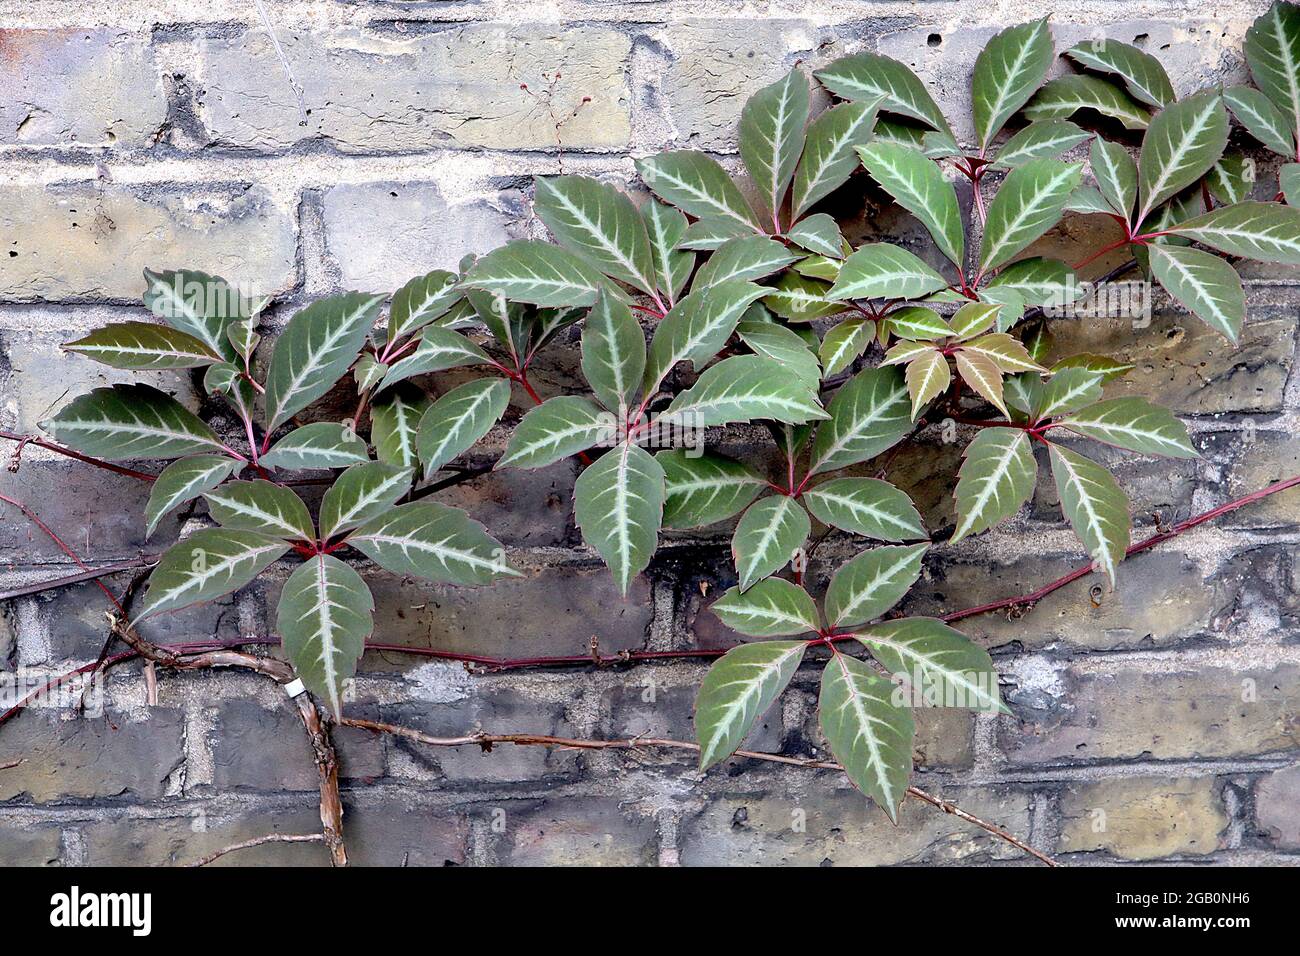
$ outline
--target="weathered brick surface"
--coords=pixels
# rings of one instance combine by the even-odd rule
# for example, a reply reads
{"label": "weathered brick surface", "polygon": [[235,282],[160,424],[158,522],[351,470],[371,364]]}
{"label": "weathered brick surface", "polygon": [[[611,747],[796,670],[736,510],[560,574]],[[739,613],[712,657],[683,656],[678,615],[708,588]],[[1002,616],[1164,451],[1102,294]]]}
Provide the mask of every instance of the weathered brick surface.
{"label": "weathered brick surface", "polygon": [[70,182],[41,187],[0,185],[0,235],[4,235],[5,255],[0,256],[0,300],[23,301],[93,299],[137,300],[143,291],[142,271],[146,268],[193,268],[222,276],[257,295],[288,289],[294,278],[295,252],[294,210],[276,204],[262,188],[244,185],[192,188],[180,183],[137,188],[108,183]]}
{"label": "weathered brick surface", "polygon": [[[911,799],[903,803],[898,827],[868,805],[856,791],[837,784],[827,773],[808,780],[799,794],[741,790],[745,781],[736,781],[737,791],[710,799],[706,807],[681,825],[681,860],[684,865],[794,865],[798,866],[980,863],[1017,857],[1005,844]],[[980,816],[1018,833],[1028,832],[1029,803],[1022,792],[984,789],[942,794]]]}
{"label": "weathered brick surface", "polygon": [[1280,849],[1293,850],[1300,849],[1300,766],[1294,766],[1273,773],[1260,780],[1255,789],[1255,816],[1259,837]]}
{"label": "weathered brick surface", "polygon": [[521,197],[465,198],[454,194],[449,197],[437,183],[406,182],[339,186],[328,191],[323,199],[327,247],[339,270],[341,285],[363,291],[393,292],[410,279],[434,269],[454,269],[467,253],[484,254],[508,240],[507,226],[519,220],[523,211]]}
{"label": "weathered brick surface", "polygon": [[1069,787],[1061,797],[1062,830],[1058,849],[1063,853],[1103,851],[1128,860],[1146,860],[1174,856],[1203,856],[1220,847],[1220,835],[1230,822],[1222,799],[1221,787],[1213,777],[1185,778],[1154,778],[1118,778]]}
{"label": "weathered brick surface", "polygon": [[[156,10],[132,3],[9,5],[0,14],[0,428],[24,434],[85,388],[140,379],[168,391],[240,445],[242,428],[201,397],[195,373],[119,373],[60,348],[104,322],[144,318],[142,268],[201,268],[277,298],[263,319],[270,335],[313,297],[351,288],[381,292],[515,237],[545,235],[532,210],[532,176],[576,171],[625,186],[641,201],[633,159],[670,147],[707,150],[738,171],[735,126],[746,97],[796,64],[812,70],[845,53],[877,49],[916,68],[964,141],[970,139],[969,68],[992,32],[1051,11],[1026,1],[985,9],[880,2],[764,9],[562,1],[548,9],[294,0],[269,5],[288,70],[248,4],[175,2]],[[1290,861],[1300,849],[1295,761],[1300,753],[1300,601],[1296,578],[1300,491],[1261,502],[1122,564],[1115,591],[1089,577],[1024,608],[962,620],[960,628],[993,653],[1013,717],[917,711],[916,783],[1076,863],[1223,862],[1244,851]],[[1011,846],[911,799],[897,828],[836,774],[736,758],[700,774],[693,752],[438,747],[336,726],[349,852],[355,864],[983,864],[1024,860]],[[160,672],[154,706],[135,662],[120,664],[106,684],[107,715],[72,719],[75,689],[1,727],[0,790],[0,864],[176,865],[255,836],[317,832],[316,771],[295,712],[261,677]],[[707,608],[736,578],[729,551],[734,523],[664,534],[664,547],[624,599],[575,529],[574,461],[535,471],[495,471],[438,494],[488,526],[524,576],[482,590],[431,586],[385,573],[342,551],[368,578],[378,603],[373,641],[418,650],[514,658],[692,647],[726,648],[738,639]],[[1171,463],[1080,441],[1077,448],[1113,469],[1134,506],[1134,539],[1300,471],[1297,419],[1297,268],[1241,263],[1251,314],[1234,346],[1157,292],[1151,319],[1051,317],[1051,360],[1084,351],[1116,354],[1136,367],[1105,394],[1151,396],[1186,418],[1202,460]],[[482,673],[459,663],[388,650],[365,654],[344,711],[449,738],[479,729],[577,736],[691,738],[702,661]],[[999,530],[951,546],[953,480],[972,429],[932,424],[895,455],[846,472],[887,477],[914,498],[936,543],[903,612],[937,615],[1035,590],[1086,560],[1063,521],[1045,460],[1031,505]],[[143,538],[147,485],[26,447],[18,473],[0,470],[0,493],[30,505],[79,553],[101,563],[159,553],[204,506],[186,507]],[[1069,22],[1052,17],[1057,50],[1096,35],[1136,42],[1167,64],[1179,92],[1245,80],[1240,38],[1267,0],[1191,17],[1177,5],[1095,5]],[[98,654],[106,636],[103,593],[90,582],[5,602],[0,619],[0,700]],[[290,557],[242,594],[144,622],[144,633],[162,642],[269,634]],[[862,175],[823,205],[855,243],[888,239],[949,270],[920,224]],[[747,738],[747,748],[826,758],[815,707],[819,662],[810,661]],[[76,562],[1,502],[0,591],[71,573]],[[1075,262],[1117,235],[1106,217],[1070,217],[1027,251]],[[577,327],[534,362],[529,376],[543,398],[581,389]],[[768,434],[759,426],[710,430],[710,446],[780,475]],[[328,865],[320,844],[269,844],[226,857],[219,864]],[[819,543],[805,579],[815,594],[864,542],[837,532]],[[502,423],[468,459],[488,465],[532,402],[517,385]],[[1256,198],[1271,198],[1278,161],[1235,134],[1261,174]],[[349,416],[357,398],[344,384],[306,418]],[[436,396],[483,373],[470,367],[419,379]],[[954,183],[964,215],[975,217],[970,185]],[[1122,262],[1117,252],[1083,270],[1096,277]],[[669,385],[688,387],[696,372],[679,370]],[[120,594],[130,573],[104,579]]]}
{"label": "weathered brick surface", "polygon": [[200,113],[215,143],[268,152],[283,149],[310,138],[321,138],[348,152],[417,151],[449,146],[521,149],[618,149],[628,145],[630,96],[624,79],[631,41],[618,31],[598,26],[474,24],[421,35],[397,35],[383,31],[293,32],[281,40],[291,70],[303,90],[302,111],[264,32],[201,40],[197,49]]}
{"label": "weathered brick surface", "polygon": [[99,718],[71,716],[69,704],[59,711],[39,707],[30,709],[6,725],[0,740],[0,765],[21,758],[21,764],[0,772],[0,800],[19,798],[37,803],[119,797],[144,800],[161,798],[169,789],[169,779],[184,762],[182,712],[169,708],[150,708],[146,719],[110,712]]}
{"label": "weathered brick surface", "polygon": [[999,726],[999,742],[1014,764],[1068,764],[1120,759],[1195,759],[1257,756],[1300,749],[1300,708],[1298,702],[1300,670],[1294,665],[1238,671],[1211,666],[1174,672],[1149,673],[1137,668],[1117,666],[1103,673],[1080,674],[1068,666],[1054,669],[1045,664],[1007,697],[1020,723],[1005,719]]}
{"label": "weathered brick surface", "polygon": [[0,864],[7,866],[48,866],[57,865],[59,861],[61,840],[60,831],[55,827],[43,827],[36,830],[17,822],[0,821]]}
{"label": "weathered brick surface", "polygon": [[112,29],[16,30],[0,32],[0,143],[7,145],[113,147],[137,148],[155,144],[168,113],[161,74],[147,38]]}

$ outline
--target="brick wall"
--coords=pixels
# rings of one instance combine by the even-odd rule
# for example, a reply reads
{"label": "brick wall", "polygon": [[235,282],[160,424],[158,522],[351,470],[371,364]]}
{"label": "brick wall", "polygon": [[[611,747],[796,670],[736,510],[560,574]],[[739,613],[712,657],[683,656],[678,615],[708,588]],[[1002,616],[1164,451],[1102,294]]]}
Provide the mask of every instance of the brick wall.
{"label": "brick wall", "polygon": [[[816,66],[842,53],[874,48],[912,64],[962,130],[972,59],[995,29],[1052,11],[1058,46],[1098,32],[1143,43],[1167,64],[1180,92],[1243,76],[1240,39],[1263,2],[1090,1],[1079,4],[794,0],[776,7],[728,2],[372,2],[368,0],[266,0],[294,78],[291,85],[250,0],[0,0],[0,426],[24,432],[73,393],[126,376],[60,352],[59,343],[106,321],[140,316],[141,268],[201,268],[279,295],[267,321],[275,327],[311,298],[345,288],[390,291],[411,276],[539,229],[529,209],[529,176],[558,170],[631,178],[633,157],[674,143],[729,154],[743,97],[799,61]],[[985,616],[964,626],[995,655],[1014,718],[936,711],[918,714],[917,782],[1074,863],[1138,860],[1293,863],[1300,859],[1300,602],[1296,595],[1300,512],[1294,492],[1241,512],[1124,564],[1115,594],[1072,585],[1018,620]],[[897,829],[833,773],[734,762],[702,778],[686,757],[514,749],[437,751],[348,730],[338,733],[350,855],[359,863],[975,863],[1021,859],[1013,849],[954,819],[909,801]],[[111,673],[103,715],[76,719],[67,706],[34,708],[0,730],[0,790],[0,864],[175,863],[266,833],[317,830],[315,775],[300,727],[283,694],[263,679],[233,673],[159,674],[155,705],[138,664]],[[368,568],[378,602],[377,637],[388,642],[510,656],[584,653],[594,633],[602,650],[675,648],[733,639],[700,603],[732,583],[725,528],[696,539],[674,535],[625,602],[576,535],[570,507],[574,468],[564,463],[541,472],[493,474],[449,493],[504,541],[525,577],[480,591],[418,586]],[[1138,366],[1123,388],[1158,398],[1186,418],[1205,460],[1183,463],[1114,456],[1141,534],[1300,470],[1296,316],[1300,286],[1294,271],[1249,268],[1250,323],[1235,349],[1160,298],[1151,328],[1101,320],[1056,323],[1062,346],[1115,351]],[[472,675],[459,665],[367,654],[351,710],[441,734],[475,728],[599,736],[650,733],[687,737],[702,664]],[[930,556],[911,610],[953,609],[1026,591],[1073,567],[1081,557],[1045,483],[1016,523]],[[28,448],[19,474],[0,473],[0,490],[29,502],[74,545],[103,563],[155,552],[179,533],[178,519],[144,542],[142,485]],[[0,668],[33,679],[93,660],[105,638],[103,595],[87,584],[8,602],[0,619]],[[264,633],[283,570],[241,595],[161,620],[150,635],[163,640]],[[950,488],[959,450],[930,434],[892,470],[935,528],[952,521]],[[70,572],[64,556],[9,508],[0,527],[0,589]],[[754,746],[816,755],[815,670],[808,668],[755,732]],[[319,845],[265,845],[227,861],[325,864]],[[573,343],[559,346],[537,380],[546,395],[573,383]],[[181,374],[145,376],[200,409],[193,382]],[[833,540],[819,552],[814,581],[854,549],[851,540]],[[737,430],[730,443],[761,455],[759,436]],[[489,461],[503,438],[495,432],[477,453]],[[1075,224],[1045,242],[1078,241]]]}

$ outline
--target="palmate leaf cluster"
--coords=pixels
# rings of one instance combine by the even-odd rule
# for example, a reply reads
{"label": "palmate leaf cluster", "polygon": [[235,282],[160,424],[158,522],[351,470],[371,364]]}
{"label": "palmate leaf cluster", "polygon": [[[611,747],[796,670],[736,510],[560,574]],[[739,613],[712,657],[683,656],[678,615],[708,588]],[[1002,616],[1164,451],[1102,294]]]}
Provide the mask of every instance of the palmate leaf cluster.
{"label": "palmate leaf cluster", "polygon": [[[989,655],[940,620],[886,617],[918,578],[932,537],[913,501],[875,464],[917,431],[946,417],[978,426],[951,481],[957,514],[949,546],[1015,517],[1032,495],[1043,463],[1082,547],[1113,585],[1131,539],[1129,504],[1115,477],[1075,446],[1086,439],[1138,454],[1190,459],[1198,454],[1182,422],[1148,399],[1105,395],[1131,367],[1110,355],[1054,355],[1041,317],[1082,297],[1080,274],[1095,254],[1127,255],[1185,309],[1235,342],[1247,315],[1236,259],[1300,265],[1300,213],[1285,201],[1300,192],[1300,7],[1278,2],[1248,32],[1245,53],[1253,84],[1179,94],[1158,58],[1120,41],[1092,39],[1058,53],[1047,18],[997,33],[976,60],[971,80],[971,142],[962,144],[925,84],[901,62],[866,51],[806,72],[797,67],[751,97],[740,116],[737,164],[683,149],[638,159],[639,195],[588,175],[538,177],[534,208],[550,239],[522,239],[412,280],[389,297],[347,292],[306,306],[267,344],[258,335],[259,303],[240,300],[221,279],[193,272],[147,273],[146,305],[161,322],[118,322],[68,344],[69,349],[122,370],[201,370],[204,390],[227,403],[237,427],[222,434],[171,397],[143,383],[100,388],[69,403],[43,426],[56,439],[90,456],[165,460],[143,518],[150,534],[166,515],[201,498],[215,526],[194,532],[164,554],[137,613],[139,621],[235,590],[289,554],[300,560],[282,590],[275,627],[304,682],[336,711],[372,626],[373,600],[347,549],[395,573],[470,586],[511,574],[499,543],[461,511],[425,499],[420,490],[456,466],[504,419],[513,425],[496,468],[537,469],[576,458],[575,525],[624,593],[655,556],[663,530],[730,523],[736,585],[712,605],[725,624],[756,639],[724,655],[703,683],[695,721],[705,768],[730,755],[805,660],[831,654],[822,675],[821,723],[828,746],[858,786],[893,816],[911,773],[912,703],[928,694],[974,709],[1003,708]],[[855,182],[882,195],[922,225],[930,245],[850,238],[828,210],[842,208]],[[761,422],[778,446],[773,470],[705,448],[655,446],[656,436]],[[816,523],[871,544],[836,571],[820,604],[803,587],[801,569]],[[1039,241],[1070,215],[1106,216],[1119,233],[1106,249],[1082,249],[1078,266],[1036,253]],[[542,398],[528,379],[539,351],[565,337],[579,341],[584,387]],[[1284,160],[1277,189],[1260,185],[1253,161],[1231,147],[1231,121]],[[341,383],[355,391],[355,418],[321,421],[315,409]],[[329,484],[314,517],[294,482],[325,470]],[[458,369],[454,388],[434,377]],[[528,410],[514,423],[512,397]]]}

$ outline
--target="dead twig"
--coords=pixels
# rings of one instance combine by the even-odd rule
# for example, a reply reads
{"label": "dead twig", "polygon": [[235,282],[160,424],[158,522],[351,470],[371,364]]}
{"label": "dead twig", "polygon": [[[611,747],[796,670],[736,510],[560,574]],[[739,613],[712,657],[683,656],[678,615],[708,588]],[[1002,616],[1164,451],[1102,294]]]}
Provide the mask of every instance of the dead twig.
{"label": "dead twig", "polygon": [[[220,649],[192,652],[181,652],[146,641],[122,617],[109,613],[108,617],[113,632],[139,656],[156,664],[178,670],[193,670],[234,667],[253,671],[284,685],[295,680],[292,668],[285,662],[234,650]],[[332,865],[345,867],[348,862],[343,838],[342,821],[343,811],[339,792],[337,756],[327,728],[310,696],[304,693],[293,698],[311,745],[319,777],[322,839],[330,853]]]}
{"label": "dead twig", "polygon": [[264,836],[252,839],[226,847],[205,856],[187,866],[193,868],[205,866],[233,852],[258,846],[274,843],[295,843],[324,842],[324,836],[320,834],[304,834],[300,835],[284,834],[269,834]]}
{"label": "dead twig", "polygon": [[23,758],[19,758],[11,761],[0,763],[0,771],[11,769],[16,767],[23,763]]}
{"label": "dead twig", "polygon": [[[699,752],[699,745],[691,742],[667,738],[582,739],[530,734],[492,734],[480,732],[454,737],[435,737],[404,726],[353,718],[344,718],[339,722],[343,725],[403,737],[426,745],[448,747],[477,746],[489,753],[495,744],[595,750],[641,750],[651,748],[674,749]],[[1060,866],[1055,860],[1016,837],[1005,829],[961,809],[952,803],[915,787],[907,787],[907,795],[981,828],[1049,866]],[[762,761],[807,768],[843,771],[843,767],[836,762],[741,750],[737,750],[734,756]]]}

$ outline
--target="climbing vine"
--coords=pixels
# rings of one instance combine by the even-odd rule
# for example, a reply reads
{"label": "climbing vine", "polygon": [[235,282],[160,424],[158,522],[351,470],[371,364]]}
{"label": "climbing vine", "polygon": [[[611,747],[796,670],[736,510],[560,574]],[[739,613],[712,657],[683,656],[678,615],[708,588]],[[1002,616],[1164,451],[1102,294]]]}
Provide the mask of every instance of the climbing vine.
{"label": "climbing vine", "polygon": [[[1113,355],[1057,353],[1044,318],[1079,305],[1088,291],[1078,272],[1106,254],[1128,254],[1104,279],[1139,270],[1186,310],[1235,343],[1248,316],[1236,259],[1300,265],[1300,213],[1290,205],[1300,182],[1300,6],[1278,2],[1248,31],[1245,53],[1255,85],[1198,91],[1180,99],[1158,58],[1118,41],[1091,40],[1064,51],[1068,72],[1048,81],[1057,54],[1047,18],[1001,31],[976,59],[971,86],[973,144],[963,145],[924,84],[904,64],[874,53],[853,54],[809,73],[798,67],[749,98],[739,124],[740,177],[703,152],[673,151],[637,160],[641,200],[604,181],[572,174],[536,179],[535,211],[554,241],[523,239],[412,280],[389,297],[348,292],[307,305],[269,342],[258,331],[265,302],[246,299],[223,279],[188,270],[147,272],[144,305],[158,320],[109,324],[66,348],[119,370],[195,370],[225,410],[208,422],[149,384],[119,384],[82,394],[41,425],[49,440],[3,433],[152,483],[142,523],[152,535],[166,516],[202,498],[210,521],[163,552],[131,614],[120,604],[111,631],[131,648],[78,673],[139,656],[170,667],[245,666],[286,684],[299,680],[334,721],[441,745],[681,746],[698,750],[702,771],[732,756],[803,663],[821,665],[820,725],[835,766],[892,819],[906,794],[970,817],[911,786],[913,708],[936,705],[1005,713],[992,658],[952,625],[964,616],[1032,601],[1093,571],[1122,587],[1124,557],[1298,482],[1290,478],[1134,545],[1126,492],[1077,438],[1146,456],[1199,457],[1183,423],[1149,398],[1106,398],[1105,387],[1132,369]],[[374,635],[374,600],[349,551],[395,574],[476,587],[519,573],[490,531],[436,495],[481,473],[466,457],[505,418],[515,389],[534,406],[515,423],[495,468],[537,469],[573,457],[582,465],[572,500],[579,530],[624,593],[655,555],[663,528],[705,528],[731,521],[736,583],[709,610],[746,640],[729,649],[628,653],[616,661],[717,656],[698,691],[695,741],[567,741],[515,732],[441,739],[347,715],[343,688]],[[896,616],[932,548],[950,548],[1014,517],[1031,497],[1043,461],[1087,564],[1037,592],[938,618]],[[234,592],[286,557],[295,561],[273,619],[290,668],[212,640],[162,648],[147,638],[154,617]],[[969,438],[952,485],[956,524],[929,528],[906,492],[886,480],[888,455],[929,425],[950,420]],[[862,188],[875,191],[920,222],[930,243],[853,242],[831,212]],[[1069,263],[1035,253],[1035,244],[1068,216],[1106,216],[1121,234]],[[578,339],[584,388],[542,399],[529,373],[548,346]],[[321,770],[324,841],[346,862],[328,726],[303,712]],[[773,471],[713,451],[719,428],[761,422],[779,450]],[[862,545],[815,595],[803,577],[814,526]],[[1231,121],[1286,161],[1262,202],[1254,162],[1229,147]],[[602,656],[500,661],[428,651],[497,668],[604,662]],[[325,489],[314,515],[299,491],[316,483]],[[328,412],[341,389],[350,389],[347,419]],[[13,501],[78,562],[82,560],[26,506]],[[454,368],[474,376],[446,389],[437,375]],[[146,472],[112,462],[167,462]],[[1011,835],[970,819],[1040,857]]]}

